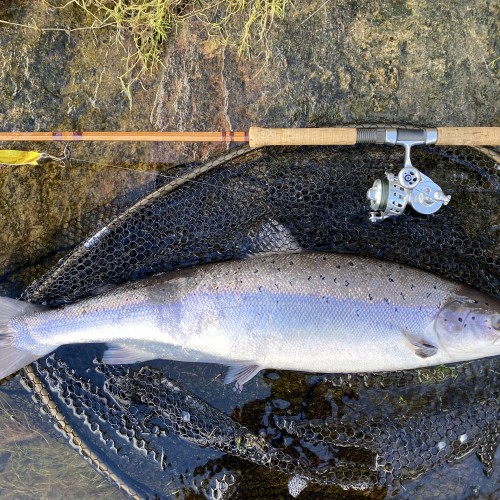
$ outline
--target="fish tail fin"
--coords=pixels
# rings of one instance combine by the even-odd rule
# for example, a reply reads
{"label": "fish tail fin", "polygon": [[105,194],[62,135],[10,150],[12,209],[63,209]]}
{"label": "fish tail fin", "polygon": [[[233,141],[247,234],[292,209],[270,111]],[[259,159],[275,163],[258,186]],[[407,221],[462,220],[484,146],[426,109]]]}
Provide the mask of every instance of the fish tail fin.
{"label": "fish tail fin", "polygon": [[38,359],[40,355],[19,348],[13,345],[14,331],[10,325],[10,320],[18,316],[20,316],[44,309],[43,307],[29,303],[8,298],[0,297],[0,380],[16,372],[28,364]]}

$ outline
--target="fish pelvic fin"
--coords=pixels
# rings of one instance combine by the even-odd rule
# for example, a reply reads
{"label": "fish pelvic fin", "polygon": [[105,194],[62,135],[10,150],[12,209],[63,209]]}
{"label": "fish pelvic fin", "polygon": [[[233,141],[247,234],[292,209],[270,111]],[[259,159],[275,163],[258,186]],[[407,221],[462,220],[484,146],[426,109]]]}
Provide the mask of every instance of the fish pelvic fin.
{"label": "fish pelvic fin", "polygon": [[130,345],[111,343],[106,343],[107,348],[103,355],[102,362],[106,364],[130,364],[155,359],[155,357],[152,353]]}
{"label": "fish pelvic fin", "polygon": [[10,325],[10,321],[16,317],[21,316],[45,309],[44,307],[26,302],[4,297],[0,297],[0,380],[14,373],[39,358],[40,354],[35,353],[21,349],[13,345],[13,341],[15,337],[15,332]]}
{"label": "fish pelvic fin", "polygon": [[254,377],[257,373],[263,369],[263,367],[253,362],[241,362],[241,363],[230,364],[224,380],[225,384],[235,383],[234,390],[241,392],[243,385]]}
{"label": "fish pelvic fin", "polygon": [[408,331],[403,330],[402,333],[408,346],[413,350],[416,355],[424,359],[430,357],[434,355],[438,352],[438,347],[422,338],[421,336],[414,334]]}

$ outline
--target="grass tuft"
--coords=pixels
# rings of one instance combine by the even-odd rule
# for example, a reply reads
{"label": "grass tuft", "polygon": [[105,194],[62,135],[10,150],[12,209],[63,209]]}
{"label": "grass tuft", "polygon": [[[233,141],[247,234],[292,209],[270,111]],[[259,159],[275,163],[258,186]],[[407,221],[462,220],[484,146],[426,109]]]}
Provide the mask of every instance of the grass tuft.
{"label": "grass tuft", "polygon": [[[252,58],[252,48],[258,41],[267,45],[267,37],[276,19],[282,19],[291,0],[69,0],[56,4],[43,0],[50,8],[63,9],[75,7],[83,11],[89,20],[89,25],[72,28],[76,30],[89,29],[95,30],[110,29],[115,30],[115,40],[124,48],[126,65],[124,73],[120,77],[123,89],[130,102],[132,98],[132,88],[146,72],[155,69],[161,62],[161,57],[166,42],[173,38],[178,30],[187,19],[195,16],[205,29],[207,38],[216,35],[227,45],[236,46],[241,57]],[[242,27],[238,33],[228,29],[230,24]],[[270,52],[264,51],[267,59]],[[36,25],[27,27],[36,28]]]}

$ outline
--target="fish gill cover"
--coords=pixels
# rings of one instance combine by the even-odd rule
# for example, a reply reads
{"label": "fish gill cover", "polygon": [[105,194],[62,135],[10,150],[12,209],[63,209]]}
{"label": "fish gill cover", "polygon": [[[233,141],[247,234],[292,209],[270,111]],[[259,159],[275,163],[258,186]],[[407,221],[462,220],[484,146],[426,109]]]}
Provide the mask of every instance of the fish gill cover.
{"label": "fish gill cover", "polygon": [[[124,367],[109,367],[99,363],[104,346],[66,346],[28,368],[23,377],[42,405],[85,456],[129,495],[143,497],[272,498],[290,493],[304,497],[398,497],[407,498],[486,496],[498,494],[499,467],[494,460],[500,433],[498,388],[500,361],[496,358],[404,372],[336,376],[266,371],[247,384],[241,395],[224,386],[221,366],[162,361]],[[208,166],[184,165],[160,174],[154,184],[63,226],[56,245],[37,240],[26,246],[24,258],[12,264],[0,283],[1,290],[13,296],[36,278],[23,293],[26,300],[53,305],[75,301],[103,287],[194,264],[248,256],[260,252],[292,251],[302,248],[372,256],[423,268],[471,285],[493,295],[500,295],[499,262],[499,169],[495,151],[460,148],[418,147],[413,154],[414,162],[453,197],[449,205],[430,217],[412,213],[375,225],[368,220],[367,188],[387,170],[398,171],[402,153],[382,146],[276,148],[254,151],[234,152]],[[49,261],[64,253],[64,258],[40,278]]]}

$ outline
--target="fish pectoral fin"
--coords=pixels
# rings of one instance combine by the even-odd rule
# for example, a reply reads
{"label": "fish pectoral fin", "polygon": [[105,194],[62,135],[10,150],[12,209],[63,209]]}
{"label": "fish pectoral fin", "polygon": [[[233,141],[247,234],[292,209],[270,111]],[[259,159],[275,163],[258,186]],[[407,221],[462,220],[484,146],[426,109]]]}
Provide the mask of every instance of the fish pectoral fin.
{"label": "fish pectoral fin", "polygon": [[224,384],[229,384],[235,382],[235,390],[240,391],[242,390],[244,384],[253,378],[257,373],[263,369],[263,367],[253,362],[241,363],[230,364],[224,380]]}
{"label": "fish pectoral fin", "polygon": [[416,355],[424,359],[432,356],[436,354],[439,348],[430,343],[423,338],[418,335],[412,333],[408,331],[403,330],[402,333],[409,347],[414,351]]}
{"label": "fish pectoral fin", "polygon": [[103,356],[102,362],[106,364],[130,364],[143,361],[154,359],[154,357],[151,352],[145,351],[135,347],[128,345],[111,343],[107,343],[107,348]]}

